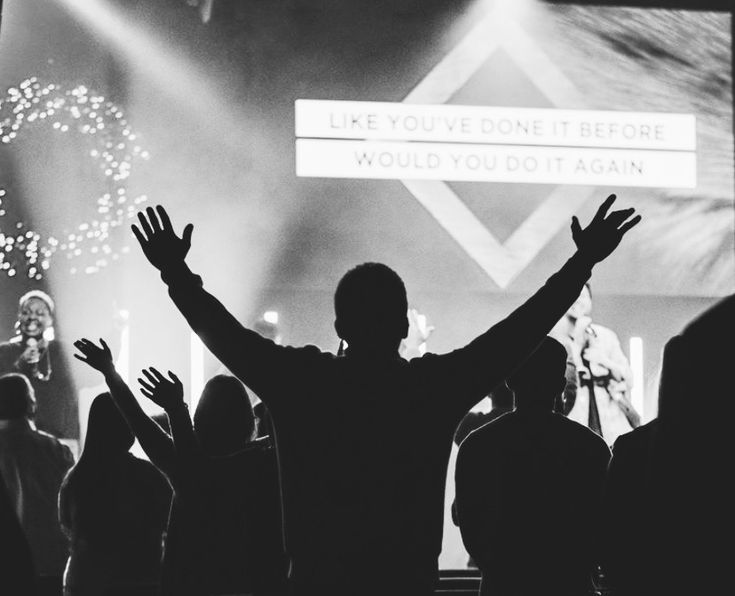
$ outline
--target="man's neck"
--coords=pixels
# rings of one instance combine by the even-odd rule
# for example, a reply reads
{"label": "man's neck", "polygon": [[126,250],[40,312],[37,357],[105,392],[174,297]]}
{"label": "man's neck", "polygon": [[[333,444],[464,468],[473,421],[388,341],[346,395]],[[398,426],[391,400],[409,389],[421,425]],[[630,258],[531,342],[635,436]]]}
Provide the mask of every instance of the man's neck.
{"label": "man's neck", "polygon": [[390,348],[371,346],[351,345],[346,349],[345,354],[349,357],[370,360],[391,360],[399,358],[398,348]]}

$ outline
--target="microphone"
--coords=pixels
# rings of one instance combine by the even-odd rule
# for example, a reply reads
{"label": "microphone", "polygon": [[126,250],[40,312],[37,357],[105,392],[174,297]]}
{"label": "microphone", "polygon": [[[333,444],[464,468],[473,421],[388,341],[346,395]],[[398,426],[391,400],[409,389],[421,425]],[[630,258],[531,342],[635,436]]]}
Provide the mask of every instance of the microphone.
{"label": "microphone", "polygon": [[29,376],[33,379],[47,381],[50,375],[50,364],[48,368],[48,374],[44,374],[40,371],[39,366],[41,358],[41,352],[39,348],[39,343],[38,339],[32,337],[26,338],[26,349],[19,359],[23,359],[30,369]]}
{"label": "microphone", "polygon": [[30,336],[26,341],[26,345],[27,349],[33,350],[33,356],[26,359],[26,362],[29,364],[38,365],[40,358],[40,354],[38,350],[38,340]]}

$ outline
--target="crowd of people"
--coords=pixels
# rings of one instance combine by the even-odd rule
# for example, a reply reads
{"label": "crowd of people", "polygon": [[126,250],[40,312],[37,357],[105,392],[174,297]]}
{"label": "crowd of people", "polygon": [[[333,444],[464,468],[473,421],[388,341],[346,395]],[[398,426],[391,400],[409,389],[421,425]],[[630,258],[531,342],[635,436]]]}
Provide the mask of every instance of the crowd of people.
{"label": "crowd of people", "polygon": [[[175,374],[148,367],[138,379],[140,393],[165,411],[163,419],[150,417],[115,368],[113,351],[104,339],[75,341],[76,358],[102,378],[109,389],[92,402],[83,449],[78,461],[36,414],[44,399],[32,383],[53,353],[39,336],[40,321],[50,319],[54,305],[39,292],[20,300],[27,321],[10,356],[16,371],[0,377],[0,539],[10,556],[0,559],[0,592],[33,595],[36,575],[63,575],[64,596],[427,595],[435,593],[442,540],[445,479],[453,441],[459,444],[453,517],[474,565],[482,572],[481,594],[503,596],[587,596],[603,581],[622,596],[710,593],[727,585],[727,560],[719,545],[730,536],[723,521],[732,495],[725,411],[718,421],[692,420],[686,402],[698,396],[726,402],[725,373],[732,358],[719,347],[733,328],[734,297],[726,298],[669,341],[664,352],[658,418],[642,427],[628,399],[629,373],[613,333],[591,324],[589,282],[593,267],[609,256],[640,218],[632,209],[610,211],[616,196],[610,195],[585,228],[573,217],[572,234],[577,251],[530,299],[470,343],[445,355],[415,353],[406,347],[411,312],[402,278],[384,264],[366,262],[345,273],[334,294],[335,330],[342,343],[337,355],[309,347],[282,346],[272,333],[247,329],[225,309],[186,264],[194,229],[190,223],[179,237],[163,207],[145,209],[132,229],[146,258],[159,272],[176,307],[229,374],[218,374],[206,383],[192,417],[182,383]],[[489,414],[466,415],[470,408],[490,394],[494,408]],[[588,387],[586,402],[568,396],[576,384]],[[129,453],[136,438],[149,462]]]}

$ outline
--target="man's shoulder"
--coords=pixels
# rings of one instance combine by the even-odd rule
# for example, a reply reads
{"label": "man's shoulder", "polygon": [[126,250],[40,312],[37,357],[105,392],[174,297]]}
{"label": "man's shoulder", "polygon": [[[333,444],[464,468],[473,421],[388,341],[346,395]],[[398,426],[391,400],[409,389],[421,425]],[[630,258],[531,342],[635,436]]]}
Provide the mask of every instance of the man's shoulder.
{"label": "man's shoulder", "polygon": [[654,419],[646,424],[621,435],[616,439],[613,445],[613,453],[617,456],[624,455],[631,452],[636,452],[642,449],[646,449],[649,443],[657,425],[657,420]]}
{"label": "man's shoulder", "polygon": [[578,443],[587,447],[588,449],[597,451],[609,455],[610,451],[604,439],[597,434],[588,427],[565,416],[560,414],[555,414],[554,418],[559,426],[567,435]]}
{"label": "man's shoulder", "polygon": [[324,351],[317,346],[312,344],[308,344],[304,346],[283,346],[285,350],[292,354],[302,358],[330,360],[338,358],[334,354]]}
{"label": "man's shoulder", "polygon": [[501,441],[509,434],[513,434],[513,430],[517,425],[517,417],[514,412],[508,412],[490,419],[471,432],[462,443],[460,450],[464,448],[466,452],[478,448],[486,449],[489,444]]}
{"label": "man's shoulder", "polygon": [[59,456],[73,461],[73,457],[71,449],[59,439],[55,436],[41,430],[34,430],[29,435],[33,437],[32,439],[36,444],[49,451],[55,453]]}

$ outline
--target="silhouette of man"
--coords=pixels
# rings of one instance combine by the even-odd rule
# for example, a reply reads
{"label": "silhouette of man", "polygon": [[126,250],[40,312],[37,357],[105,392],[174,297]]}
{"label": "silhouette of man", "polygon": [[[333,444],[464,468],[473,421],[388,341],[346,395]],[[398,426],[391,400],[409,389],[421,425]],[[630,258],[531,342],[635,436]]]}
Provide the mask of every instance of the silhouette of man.
{"label": "silhouette of man", "polygon": [[214,355],[262,399],[272,414],[282,480],[286,546],[291,559],[290,581],[295,594],[432,594],[438,576],[437,561],[441,549],[445,479],[454,430],[468,409],[508,376],[534,349],[577,297],[594,264],[609,256],[627,231],[640,220],[631,209],[607,213],[615,197],[609,196],[585,230],[574,217],[572,226],[577,252],[546,285],[515,312],[464,347],[445,355],[429,354],[407,361],[399,356],[399,345],[408,332],[406,289],[400,277],[384,264],[366,263],[353,268],[340,280],[334,297],[336,333],[349,345],[343,357],[321,352],[315,345],[299,348],[280,346],[243,327],[218,300],[203,289],[201,278],[190,271],[184,260],[191,245],[192,225],[188,223],[179,239],[164,208],[147,209],[133,230],[148,260],[159,270],[175,304]]}
{"label": "silhouette of man", "polygon": [[587,428],[553,411],[555,401],[564,388],[567,353],[561,343],[548,336],[525,364],[506,381],[515,398],[515,410],[485,425],[468,436],[459,449],[456,471],[456,503],[459,525],[466,548],[483,573],[480,595],[517,596],[544,594],[564,596],[587,595],[592,588],[591,575],[594,564],[595,521],[610,453],[605,441]]}

